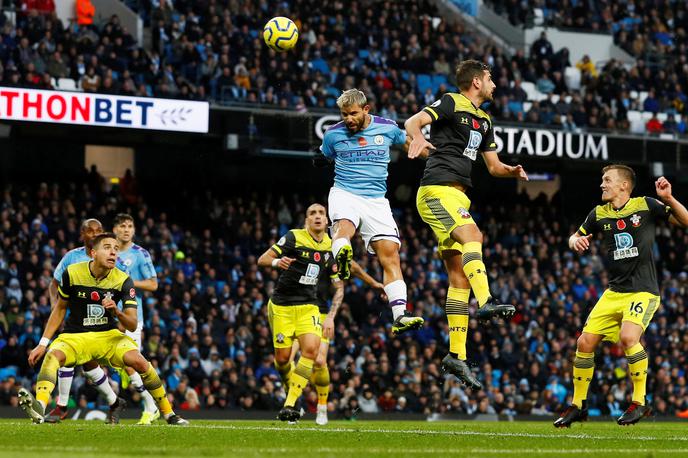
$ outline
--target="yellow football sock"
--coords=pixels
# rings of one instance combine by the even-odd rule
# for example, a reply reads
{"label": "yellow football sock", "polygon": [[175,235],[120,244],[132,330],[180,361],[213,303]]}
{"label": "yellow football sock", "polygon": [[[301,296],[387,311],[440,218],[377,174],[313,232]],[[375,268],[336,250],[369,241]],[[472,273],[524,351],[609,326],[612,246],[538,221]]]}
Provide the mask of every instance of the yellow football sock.
{"label": "yellow football sock", "polygon": [[289,379],[289,391],[284,406],[287,407],[294,407],[296,401],[301,395],[310,378],[313,371],[313,360],[301,356],[292,373]]}
{"label": "yellow football sock", "polygon": [[583,405],[583,401],[587,399],[588,390],[591,382],[594,371],[594,353],[586,353],[577,350],[573,365],[573,374],[574,394],[572,403],[581,409]]}
{"label": "yellow football sock", "polygon": [[37,380],[36,389],[36,400],[40,402],[44,409],[49,402],[51,394],[54,389],[56,384],[57,372],[60,366],[58,359],[50,351],[45,357],[40,369]]}
{"label": "yellow football sock", "polygon": [[329,371],[327,365],[317,366],[314,369],[310,378],[311,383],[315,386],[318,396],[318,404],[325,405],[327,404],[329,392],[330,384],[330,376]]}
{"label": "yellow football sock", "polygon": [[275,359],[274,365],[280,376],[283,384],[288,389],[289,378],[294,369],[294,365],[293,361],[290,361],[285,364],[281,365]]}
{"label": "yellow football sock", "polygon": [[628,363],[629,370],[633,385],[633,392],[632,401],[645,406],[646,387],[648,364],[648,355],[640,342],[625,351]]}
{"label": "yellow football sock", "polygon": [[155,401],[161,413],[165,419],[174,412],[169,401],[167,398],[165,389],[160,378],[150,362],[148,368],[144,373],[140,374],[145,388],[148,391]]}
{"label": "yellow football sock", "polygon": [[469,319],[468,306],[468,302],[470,294],[470,289],[462,289],[449,287],[445,307],[449,328],[449,352],[458,355],[459,360],[467,360],[466,348],[467,332]]}
{"label": "yellow football sock", "polygon": [[464,272],[470,283],[471,287],[480,307],[484,305],[491,296],[489,288],[487,273],[482,257],[482,244],[479,242],[469,242],[463,245],[463,252],[462,259]]}

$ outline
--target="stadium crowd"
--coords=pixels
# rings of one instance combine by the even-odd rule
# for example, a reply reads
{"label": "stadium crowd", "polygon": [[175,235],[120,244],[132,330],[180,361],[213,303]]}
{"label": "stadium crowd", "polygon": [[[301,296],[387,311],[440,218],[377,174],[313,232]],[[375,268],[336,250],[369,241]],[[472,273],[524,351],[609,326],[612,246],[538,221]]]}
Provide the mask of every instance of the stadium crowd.
{"label": "stadium crowd", "polygon": [[[210,192],[192,197],[181,193],[168,201],[188,212],[162,207],[154,211],[132,185],[122,192],[103,190],[104,183],[95,170],[78,182],[6,187],[0,196],[0,405],[17,405],[16,389],[33,384],[37,372],[27,365],[27,354],[39,339],[50,310],[47,288],[55,265],[68,249],[80,246],[78,230],[81,218],[98,217],[108,229],[114,214],[125,210],[136,218],[136,242],[152,252],[160,284],[158,291],[145,294],[144,353],[160,372],[177,409],[217,409],[276,410],[285,395],[274,366],[265,307],[278,273],[256,267],[256,258],[290,228],[301,225],[309,200],[303,195],[255,194],[227,197]],[[402,201],[392,205],[403,237],[401,260],[409,291],[409,308],[426,318],[426,327],[397,339],[390,337],[391,313],[379,296],[356,280],[349,282],[336,324],[336,338],[329,355],[332,385],[329,408],[351,418],[359,412],[469,413],[554,415],[570,402],[572,364],[577,336],[588,312],[605,287],[607,278],[597,245],[580,258],[569,250],[565,241],[580,221],[566,221],[556,198],[530,200],[526,195],[507,195],[497,204],[483,201],[476,195],[474,215],[485,232],[485,256],[494,295],[517,305],[517,314],[508,324],[483,327],[471,318],[467,352],[486,388],[478,393],[463,389],[454,377],[439,373],[440,361],[447,351],[448,332],[443,303],[448,285],[445,271],[434,252],[435,242],[429,229],[421,222],[412,203]],[[658,414],[676,415],[688,409],[685,369],[688,346],[685,297],[688,292],[688,234],[661,226],[655,253],[659,260],[663,302],[644,338],[651,362],[647,393]],[[597,366],[589,400],[592,414],[619,415],[630,402],[631,390],[624,353],[619,346],[606,346],[596,354]],[[72,391],[79,406],[101,406],[94,388],[77,377]],[[382,278],[376,262],[364,256],[360,240],[354,248],[363,267],[375,278]],[[306,389],[304,407],[313,413],[318,399],[314,390]]]}
{"label": "stadium crowd", "polygon": [[[173,1],[133,2],[152,29],[152,48],[142,49],[115,16],[103,24],[64,26],[54,15],[26,7],[14,26],[0,14],[0,81],[4,85],[51,89],[63,78],[72,79],[81,90],[99,93],[209,100],[219,103],[256,103],[292,110],[332,109],[341,90],[356,86],[367,93],[375,111],[388,118],[404,119],[451,89],[455,65],[463,59],[476,58],[491,64],[498,91],[490,110],[497,119],[554,126],[568,130],[589,129],[629,130],[627,111],[638,110],[686,115],[685,44],[678,38],[662,48],[674,56],[669,67],[662,70],[639,54],[636,66],[628,71],[614,59],[598,69],[591,61],[571,62],[566,47],[555,51],[545,37],[534,44],[528,57],[521,51],[511,56],[477,32],[440,20],[436,8],[426,0],[391,2],[372,8],[368,0],[352,2],[301,0],[290,3],[240,1],[216,2]],[[296,53],[277,54],[263,45],[261,37],[263,23],[276,14],[295,18],[301,34]],[[680,121],[654,122],[648,132],[686,133],[686,117]],[[563,70],[575,64],[582,73],[582,88],[568,88]],[[531,104],[520,83],[530,82],[549,98]],[[644,41],[644,35],[622,29],[623,40]],[[634,91],[653,91],[642,103],[629,95]]]}

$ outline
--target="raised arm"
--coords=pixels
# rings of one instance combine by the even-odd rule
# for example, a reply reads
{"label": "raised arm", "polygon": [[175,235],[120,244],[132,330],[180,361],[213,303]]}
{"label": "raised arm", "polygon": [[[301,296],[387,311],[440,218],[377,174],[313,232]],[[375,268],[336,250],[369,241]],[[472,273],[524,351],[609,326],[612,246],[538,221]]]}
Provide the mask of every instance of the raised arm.
{"label": "raised arm", "polygon": [[682,227],[688,227],[688,209],[672,195],[672,187],[670,182],[663,176],[656,180],[655,185],[657,194],[664,204],[671,208],[671,214],[669,218],[669,223]]}
{"label": "raised arm", "polygon": [[433,122],[431,115],[424,111],[420,111],[408,119],[407,120],[404,125],[407,133],[407,147],[405,144],[405,149],[407,150],[407,154],[410,159],[414,159],[419,157],[423,158],[428,156],[430,149],[435,149],[433,145],[427,140],[425,138],[421,130],[424,126]]}

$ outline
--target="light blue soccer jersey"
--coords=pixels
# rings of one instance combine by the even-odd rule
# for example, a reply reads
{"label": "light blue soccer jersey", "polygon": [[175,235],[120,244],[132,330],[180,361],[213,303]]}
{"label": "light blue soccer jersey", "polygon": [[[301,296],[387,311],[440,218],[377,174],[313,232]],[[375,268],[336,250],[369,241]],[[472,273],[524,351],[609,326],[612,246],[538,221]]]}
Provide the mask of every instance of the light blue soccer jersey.
{"label": "light blue soccer jersey", "polygon": [[[60,261],[54,271],[53,277],[60,285],[62,280],[62,276],[67,267],[73,264],[81,262],[89,261],[92,259],[86,252],[86,250],[83,246],[78,248],[73,249],[66,253],[64,257]],[[118,259],[116,263],[116,267],[126,272],[124,264]]]}
{"label": "light blue soccer jersey", "polygon": [[325,132],[321,149],[324,156],[335,159],[335,177],[334,186],[365,198],[379,198],[385,196],[391,145],[398,144],[404,144],[406,140],[406,133],[399,128],[396,122],[379,116],[371,115],[371,121],[367,128],[354,134],[350,132],[343,121],[332,126]]}
{"label": "light blue soccer jersey", "polygon": [[64,257],[60,261],[54,271],[53,278],[61,285],[62,277],[64,272],[68,266],[73,264],[86,261],[90,261],[92,259],[86,252],[86,250],[84,246],[77,248],[73,249],[66,253]]}
{"label": "light blue soccer jersey", "polygon": [[[123,265],[122,270],[130,276],[135,281],[140,281],[158,277],[150,255],[148,251],[137,244],[133,244],[128,250],[119,252],[118,257],[118,263]],[[137,289],[137,311],[139,323],[143,323],[143,317],[142,296],[139,289]]]}

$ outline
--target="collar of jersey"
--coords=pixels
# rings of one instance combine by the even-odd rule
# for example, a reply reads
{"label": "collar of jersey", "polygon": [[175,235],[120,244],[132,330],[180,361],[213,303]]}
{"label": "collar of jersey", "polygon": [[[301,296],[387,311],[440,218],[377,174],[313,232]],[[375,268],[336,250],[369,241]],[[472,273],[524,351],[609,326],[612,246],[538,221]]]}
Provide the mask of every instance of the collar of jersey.
{"label": "collar of jersey", "polygon": [[476,111],[479,110],[479,107],[476,107],[470,99],[463,94],[464,93],[459,92],[458,95],[459,95],[466,99]]}
{"label": "collar of jersey", "polygon": [[95,277],[95,276],[91,270],[90,269],[90,263],[93,261],[89,261],[88,270],[88,271],[90,275],[96,282],[100,282],[104,280],[109,276],[112,271],[112,269],[109,270],[106,276],[103,277],[99,279]]}

